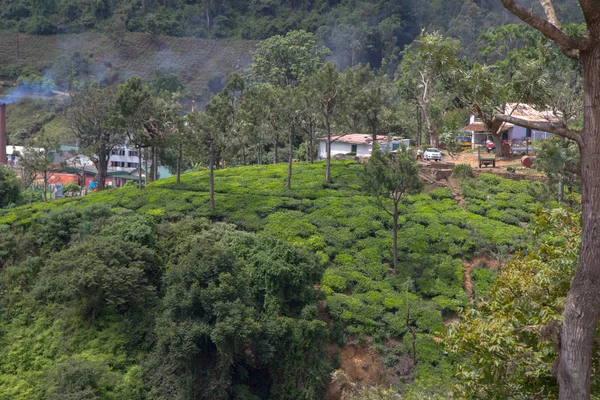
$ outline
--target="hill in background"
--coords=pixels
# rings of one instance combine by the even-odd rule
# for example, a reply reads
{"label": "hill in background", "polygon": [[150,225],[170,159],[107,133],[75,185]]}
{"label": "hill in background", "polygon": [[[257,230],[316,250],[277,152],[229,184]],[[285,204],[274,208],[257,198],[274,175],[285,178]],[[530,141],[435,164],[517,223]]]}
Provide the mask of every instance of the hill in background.
{"label": "hill in background", "polygon": [[87,73],[98,81],[109,83],[120,81],[134,75],[149,79],[160,69],[176,74],[185,85],[186,94],[200,95],[220,90],[222,79],[230,73],[247,67],[251,60],[251,51],[256,47],[256,41],[236,40],[216,40],[160,36],[138,33],[126,33],[118,41],[103,34],[89,33],[41,36],[10,33],[0,33],[0,53],[3,57],[0,75],[17,77],[25,71],[38,74],[42,71],[57,82],[68,81],[68,74],[75,68],[81,68],[83,63]]}

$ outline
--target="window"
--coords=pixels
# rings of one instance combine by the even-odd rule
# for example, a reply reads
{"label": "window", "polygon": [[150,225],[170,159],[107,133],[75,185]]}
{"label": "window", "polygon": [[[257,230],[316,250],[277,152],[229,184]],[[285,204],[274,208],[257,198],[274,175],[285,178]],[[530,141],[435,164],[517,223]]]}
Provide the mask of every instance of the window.
{"label": "window", "polygon": [[129,151],[129,156],[132,157],[136,157],[138,156],[137,151]]}
{"label": "window", "polygon": [[530,128],[527,128],[526,131],[526,136],[527,138],[531,138],[532,134],[532,132]]}
{"label": "window", "polygon": [[398,143],[392,143],[392,151],[398,150],[400,148],[400,144]]}
{"label": "window", "polygon": [[357,153],[357,145],[351,145],[351,152],[353,153]]}

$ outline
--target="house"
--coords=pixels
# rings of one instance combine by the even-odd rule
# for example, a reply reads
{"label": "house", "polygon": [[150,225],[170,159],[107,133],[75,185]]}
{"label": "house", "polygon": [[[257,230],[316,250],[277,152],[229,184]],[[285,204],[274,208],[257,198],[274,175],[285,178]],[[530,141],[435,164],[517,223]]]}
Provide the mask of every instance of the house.
{"label": "house", "polygon": [[[360,157],[370,156],[373,144],[372,136],[363,134],[354,133],[350,134],[332,136],[331,149],[331,157],[341,154],[345,155],[350,153]],[[402,143],[407,149],[409,145],[409,139],[403,139],[395,137],[390,138],[383,135],[378,135],[377,140],[382,149],[388,149],[388,151],[395,151],[401,148]],[[327,137],[318,138],[319,142],[319,158],[323,159],[327,158]]]}
{"label": "house", "polygon": [[[551,134],[547,132],[534,130],[520,126],[508,123],[504,123],[501,129],[502,141],[516,147],[520,145],[524,142],[528,142],[550,138]],[[549,111],[540,111],[529,105],[521,104],[508,104],[506,114],[510,114],[514,117],[534,122],[547,122],[555,123],[559,121],[558,118]],[[471,114],[469,124],[462,131],[471,132],[471,147],[474,148],[485,145],[486,141],[491,133],[482,121]]]}

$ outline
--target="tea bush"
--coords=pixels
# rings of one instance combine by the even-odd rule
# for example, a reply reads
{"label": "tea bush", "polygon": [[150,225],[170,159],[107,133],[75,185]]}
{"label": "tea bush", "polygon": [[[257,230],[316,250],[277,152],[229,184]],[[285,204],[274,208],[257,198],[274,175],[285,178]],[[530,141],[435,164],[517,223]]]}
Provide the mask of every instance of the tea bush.
{"label": "tea bush", "polygon": [[[268,165],[215,170],[216,213],[211,214],[208,205],[208,172],[183,174],[178,185],[173,177],[148,184],[142,191],[134,187],[107,190],[82,197],[0,210],[0,257],[3,311],[0,330],[8,333],[0,338],[0,366],[10,377],[0,379],[0,393],[14,393],[17,400],[41,392],[36,379],[62,360],[84,354],[102,354],[111,365],[120,365],[111,377],[110,390],[133,391],[140,380],[162,382],[156,390],[166,394],[181,377],[191,377],[183,362],[166,350],[182,346],[225,346],[231,357],[246,358],[239,346],[257,346],[253,354],[278,355],[285,365],[271,357],[267,362],[271,378],[279,382],[270,388],[273,398],[299,398],[293,382],[310,378],[314,394],[320,391],[327,375],[321,346],[328,334],[325,323],[314,320],[317,298],[311,286],[317,283],[336,338],[363,340],[364,334],[412,343],[412,329],[416,332],[417,381],[442,374],[451,378],[449,362],[431,336],[444,328],[443,321],[469,302],[462,287],[463,275],[461,260],[482,253],[512,252],[526,247],[530,239],[524,226],[544,203],[542,184],[512,181],[487,174],[460,182],[466,208],[460,207],[446,188],[407,197],[400,208],[398,240],[399,262],[397,275],[391,273],[392,250],[391,219],[372,198],[361,193],[358,179],[362,166],[352,161],[332,162],[333,185],[323,185],[324,163],[294,165],[291,191],[285,188],[286,165]],[[120,274],[101,272],[106,258],[96,243],[107,243],[125,253]],[[230,377],[230,393],[245,393],[251,386],[240,371],[251,372],[257,366],[246,359]],[[475,296],[484,296],[496,276],[485,268],[471,271]],[[209,305],[224,325],[213,325],[194,312],[190,302]],[[76,278],[95,275],[98,287],[88,293],[75,286]],[[90,327],[79,326],[82,315],[89,321],[91,310],[97,310],[97,321]],[[147,264],[128,245],[156,256]],[[223,221],[255,234],[241,233],[215,222]],[[228,307],[212,303],[206,296],[214,290],[217,299]],[[215,258],[206,258],[199,249],[212,249]],[[5,362],[17,365],[23,359],[23,367],[5,368]],[[27,317],[40,322],[28,328]],[[199,256],[194,262],[186,260],[190,253]],[[151,346],[157,333],[161,346]],[[139,353],[153,354],[142,362]],[[58,345],[65,338],[69,351]],[[246,335],[236,342],[231,335]],[[311,355],[306,359],[297,358],[300,353]],[[193,334],[200,342],[187,341]],[[88,257],[84,266],[76,261]],[[132,313],[140,307],[146,312]],[[31,345],[37,341],[44,349]],[[23,314],[22,319],[8,317]]]}

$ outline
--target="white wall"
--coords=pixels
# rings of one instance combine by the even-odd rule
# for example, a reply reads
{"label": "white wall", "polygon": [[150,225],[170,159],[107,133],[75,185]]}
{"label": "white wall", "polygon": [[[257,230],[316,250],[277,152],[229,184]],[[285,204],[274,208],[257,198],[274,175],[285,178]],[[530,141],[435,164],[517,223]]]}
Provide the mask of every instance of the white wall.
{"label": "white wall", "polygon": [[[526,138],[526,133],[527,129],[523,127],[518,126],[514,126],[510,135],[509,134],[509,139],[514,140],[514,139],[518,140],[522,140]],[[542,131],[532,130],[531,135],[531,140],[537,140],[550,138],[551,134]]]}
{"label": "white wall", "polygon": [[[333,141],[331,148],[331,157],[335,156],[337,154],[346,154],[352,152],[352,144],[337,141]],[[366,156],[371,154],[372,145],[363,144],[359,144],[357,147],[357,156]],[[326,146],[326,140],[319,140],[319,158],[324,159],[327,157]]]}

